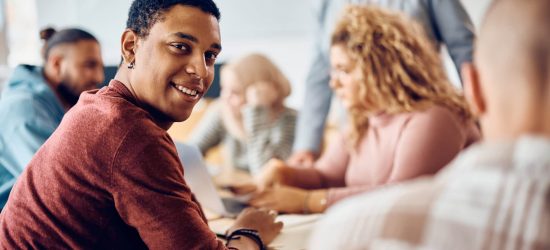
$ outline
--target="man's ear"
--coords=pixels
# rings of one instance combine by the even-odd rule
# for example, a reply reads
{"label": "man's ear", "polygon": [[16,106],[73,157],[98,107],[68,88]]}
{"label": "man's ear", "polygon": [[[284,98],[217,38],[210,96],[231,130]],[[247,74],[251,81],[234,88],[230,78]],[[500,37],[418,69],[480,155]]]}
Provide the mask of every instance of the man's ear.
{"label": "man's ear", "polygon": [[49,77],[51,77],[53,82],[51,83],[57,85],[61,82],[62,69],[63,59],[64,61],[63,55],[60,54],[59,51],[51,51],[55,53],[50,53],[50,54],[47,59],[47,63],[49,66]]}
{"label": "man's ear", "polygon": [[461,67],[461,75],[463,80],[464,86],[464,91],[466,99],[474,116],[478,117],[482,115],[486,112],[485,96],[481,87],[479,78],[479,74],[477,69],[473,63],[464,63]]}
{"label": "man's ear", "polygon": [[137,44],[138,38],[137,34],[133,31],[129,29],[126,29],[123,33],[121,39],[121,52],[124,62],[124,63],[129,64],[135,60],[135,52],[137,48]]}

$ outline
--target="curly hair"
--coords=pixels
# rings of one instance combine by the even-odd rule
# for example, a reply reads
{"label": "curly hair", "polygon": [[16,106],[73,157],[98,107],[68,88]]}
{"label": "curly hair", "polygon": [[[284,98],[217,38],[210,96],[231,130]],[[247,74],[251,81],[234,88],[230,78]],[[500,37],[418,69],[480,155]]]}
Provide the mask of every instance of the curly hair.
{"label": "curly hair", "polygon": [[206,13],[210,14],[216,18],[219,22],[220,17],[220,13],[218,8],[212,0],[134,0],[129,10],[128,19],[126,24],[126,28],[132,30],[137,33],[138,36],[143,37],[147,37],[152,26],[157,22],[163,20],[163,14],[173,6],[179,4],[187,6],[197,7]]}
{"label": "curly hair", "polygon": [[403,14],[380,9],[370,6],[350,5],[345,9],[332,34],[331,46],[339,45],[343,46],[351,58],[361,70],[362,78],[358,93],[360,102],[353,104],[349,111],[351,130],[349,135],[354,149],[367,131],[369,124],[368,116],[379,112],[393,114],[423,110],[435,105],[441,105],[456,113],[465,120],[472,119],[472,115],[462,94],[449,83],[440,58],[421,26]]}

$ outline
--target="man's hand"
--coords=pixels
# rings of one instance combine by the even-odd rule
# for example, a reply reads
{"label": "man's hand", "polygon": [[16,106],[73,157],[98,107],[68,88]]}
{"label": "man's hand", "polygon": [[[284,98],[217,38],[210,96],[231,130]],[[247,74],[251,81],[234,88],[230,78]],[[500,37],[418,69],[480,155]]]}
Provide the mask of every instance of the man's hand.
{"label": "man's hand", "polygon": [[264,244],[269,244],[280,232],[283,226],[283,222],[275,222],[277,214],[275,211],[261,210],[254,208],[249,207],[242,211],[237,218],[234,224],[228,231],[228,234],[238,229],[244,228],[249,229],[257,230]]}

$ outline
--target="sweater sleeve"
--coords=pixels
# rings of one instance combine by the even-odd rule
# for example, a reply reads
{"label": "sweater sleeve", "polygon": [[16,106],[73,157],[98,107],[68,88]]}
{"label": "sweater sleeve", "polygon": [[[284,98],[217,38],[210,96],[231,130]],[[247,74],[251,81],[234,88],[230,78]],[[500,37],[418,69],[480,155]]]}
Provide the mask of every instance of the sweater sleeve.
{"label": "sweater sleeve", "polygon": [[330,12],[334,11],[337,6],[333,6],[332,2],[339,2],[325,0],[323,1],[313,1],[316,2],[322,2],[316,14],[316,34],[313,55],[310,62],[310,66],[305,83],[305,92],[304,101],[298,117],[296,128],[296,135],[293,147],[295,151],[305,150],[319,153],[324,133],[326,120],[331,106],[332,92],[329,85],[330,75],[330,63],[327,37],[330,37],[330,25],[333,21],[330,17]]}
{"label": "sweater sleeve", "polygon": [[460,73],[460,68],[463,63],[472,61],[473,42],[475,38],[473,25],[465,9],[459,0],[428,0],[429,6],[431,6],[430,13],[433,19],[434,25],[433,29],[439,40],[445,43],[456,68]]}
{"label": "sweater sleeve", "polygon": [[346,186],[345,178],[350,159],[350,155],[347,148],[345,135],[341,133],[329,146],[329,148],[326,153],[322,155],[315,165],[323,179],[325,188],[328,188],[327,199],[327,205],[330,206],[336,202],[346,197],[362,192],[371,188],[371,186]]}
{"label": "sweater sleeve", "polygon": [[168,135],[151,134],[147,127],[131,129],[120,145],[111,167],[111,191],[117,212],[125,223],[136,229],[142,239],[149,249],[224,249],[223,245],[209,228],[199,205],[195,200],[183,177],[183,169],[174,146]]}
{"label": "sweater sleeve", "polygon": [[217,102],[211,105],[205,112],[204,116],[198,124],[193,132],[189,143],[195,145],[199,148],[203,155],[210,149],[221,143],[225,135],[226,131],[223,125],[220,115],[219,103]]}
{"label": "sweater sleeve", "polygon": [[299,167],[297,166],[293,167],[291,181],[293,185],[299,188],[312,190],[313,189],[321,189],[333,187],[341,187],[345,186],[345,179],[349,158],[349,154],[346,148],[343,136],[339,135],[335,139],[331,141],[325,153],[321,157],[321,158],[314,163],[314,167]]}
{"label": "sweater sleeve", "polygon": [[259,107],[246,107],[243,111],[244,126],[247,134],[247,156],[249,168],[251,173],[258,173],[263,165],[271,158],[276,158],[284,160],[290,155],[292,149],[292,145],[294,137],[294,131],[296,120],[296,111],[287,108],[276,121],[269,122],[269,110]]}
{"label": "sweater sleeve", "polygon": [[37,151],[51,135],[59,124],[59,122],[48,108],[47,104],[36,98],[19,98],[16,96],[3,101],[5,105],[0,112],[8,118],[0,129],[0,210],[2,209],[16,180],[22,173]]}
{"label": "sweater sleeve", "polygon": [[325,153],[321,156],[319,160],[314,163],[314,167],[320,175],[320,180],[321,182],[320,187],[328,188],[329,187],[340,187],[345,186],[345,178],[350,158],[345,139],[343,134],[339,134],[335,139],[328,143],[328,147]]}

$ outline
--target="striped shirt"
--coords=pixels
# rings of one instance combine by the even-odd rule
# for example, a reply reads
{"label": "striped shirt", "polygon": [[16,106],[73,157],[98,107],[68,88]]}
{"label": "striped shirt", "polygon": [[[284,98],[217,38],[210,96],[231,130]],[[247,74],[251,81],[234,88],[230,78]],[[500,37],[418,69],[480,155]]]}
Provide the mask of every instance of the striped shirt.
{"label": "striped shirt", "polygon": [[436,176],[419,179],[352,198],[333,207],[317,226],[310,240],[310,249],[550,249],[550,139],[538,137],[526,136],[514,142],[474,145],[461,154],[453,163]]}
{"label": "striped shirt", "polygon": [[189,143],[197,145],[203,154],[222,142],[228,158],[232,166],[255,173],[258,172],[265,163],[272,158],[286,159],[291,153],[294,136],[297,112],[290,108],[285,108],[274,121],[270,121],[268,109],[260,107],[246,107],[242,110],[243,124],[247,137],[247,141],[242,141],[232,136],[226,129],[223,122],[220,111],[219,103],[214,103],[206,112],[205,116],[198,125],[191,138]]}

